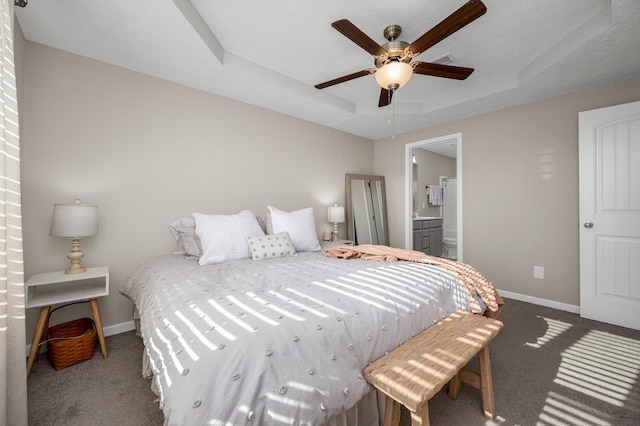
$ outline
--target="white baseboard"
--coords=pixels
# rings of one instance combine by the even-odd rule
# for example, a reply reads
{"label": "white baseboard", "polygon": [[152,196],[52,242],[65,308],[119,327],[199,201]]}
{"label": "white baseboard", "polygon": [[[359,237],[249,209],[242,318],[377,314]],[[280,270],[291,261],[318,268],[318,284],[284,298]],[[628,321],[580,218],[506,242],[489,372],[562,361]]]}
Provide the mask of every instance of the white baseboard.
{"label": "white baseboard", "polygon": [[580,312],[580,307],[578,306],[555,301],[522,294],[516,293],[511,292],[503,290],[498,290],[499,294],[503,297],[539,305],[572,313],[579,314]]}
{"label": "white baseboard", "polygon": [[135,325],[134,321],[129,321],[117,324],[109,326],[103,327],[103,332],[105,337],[118,334],[124,333],[130,331],[135,330]]}
{"label": "white baseboard", "polygon": [[[105,337],[106,337],[130,331],[135,330],[135,324],[133,320],[109,326],[103,327],[103,333]],[[28,344],[26,347],[26,353],[28,357],[32,344]],[[40,353],[46,352],[46,345],[41,345],[40,349]]]}

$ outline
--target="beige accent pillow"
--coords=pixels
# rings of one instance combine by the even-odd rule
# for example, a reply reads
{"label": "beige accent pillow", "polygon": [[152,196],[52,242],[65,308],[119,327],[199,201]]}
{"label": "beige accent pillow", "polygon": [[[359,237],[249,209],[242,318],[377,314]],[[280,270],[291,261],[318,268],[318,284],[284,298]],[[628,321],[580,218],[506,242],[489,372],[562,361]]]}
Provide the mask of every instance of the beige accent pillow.
{"label": "beige accent pillow", "polygon": [[290,240],[288,233],[284,232],[277,234],[270,235],[252,236],[247,237],[247,241],[251,255],[253,260],[258,260],[291,256],[296,256],[296,252]]}

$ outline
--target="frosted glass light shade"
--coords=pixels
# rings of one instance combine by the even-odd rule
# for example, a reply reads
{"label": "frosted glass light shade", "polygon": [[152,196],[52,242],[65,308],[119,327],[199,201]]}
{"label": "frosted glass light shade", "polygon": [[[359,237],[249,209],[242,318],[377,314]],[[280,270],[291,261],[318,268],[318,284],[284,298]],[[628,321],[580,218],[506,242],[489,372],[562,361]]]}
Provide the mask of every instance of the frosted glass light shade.
{"label": "frosted glass light shade", "polygon": [[49,235],[61,237],[78,238],[98,235],[98,210],[96,206],[77,204],[70,205],[56,204],[54,207],[52,221]]}
{"label": "frosted glass light shade", "polygon": [[341,223],[345,222],[345,211],[343,206],[338,206],[337,204],[333,206],[328,208],[328,222],[331,223]]}
{"label": "frosted glass light shade", "polygon": [[375,78],[377,83],[383,88],[389,90],[391,85],[396,91],[396,89],[404,86],[411,78],[413,74],[413,67],[407,63],[401,62],[389,62],[375,72]]}

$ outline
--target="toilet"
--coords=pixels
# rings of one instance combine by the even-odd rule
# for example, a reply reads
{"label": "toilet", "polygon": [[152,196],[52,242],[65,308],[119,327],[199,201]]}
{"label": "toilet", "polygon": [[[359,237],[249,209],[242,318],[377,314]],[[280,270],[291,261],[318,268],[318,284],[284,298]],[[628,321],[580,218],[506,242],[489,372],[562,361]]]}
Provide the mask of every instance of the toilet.
{"label": "toilet", "polygon": [[455,231],[443,231],[443,245],[442,256],[449,259],[453,260],[457,260],[457,237]]}

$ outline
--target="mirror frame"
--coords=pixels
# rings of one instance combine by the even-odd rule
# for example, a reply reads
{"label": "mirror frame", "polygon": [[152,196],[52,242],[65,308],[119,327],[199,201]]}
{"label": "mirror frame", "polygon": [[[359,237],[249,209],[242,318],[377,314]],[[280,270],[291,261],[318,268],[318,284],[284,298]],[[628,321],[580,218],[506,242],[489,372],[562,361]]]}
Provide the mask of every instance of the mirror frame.
{"label": "mirror frame", "polygon": [[347,224],[347,232],[349,240],[356,244],[354,237],[354,229],[353,222],[354,220],[352,206],[352,199],[351,188],[352,180],[367,180],[376,181],[380,183],[381,190],[382,210],[383,219],[382,224],[384,228],[384,240],[383,245],[389,245],[389,235],[386,192],[385,181],[384,176],[357,174],[345,174],[345,181],[346,204]]}

